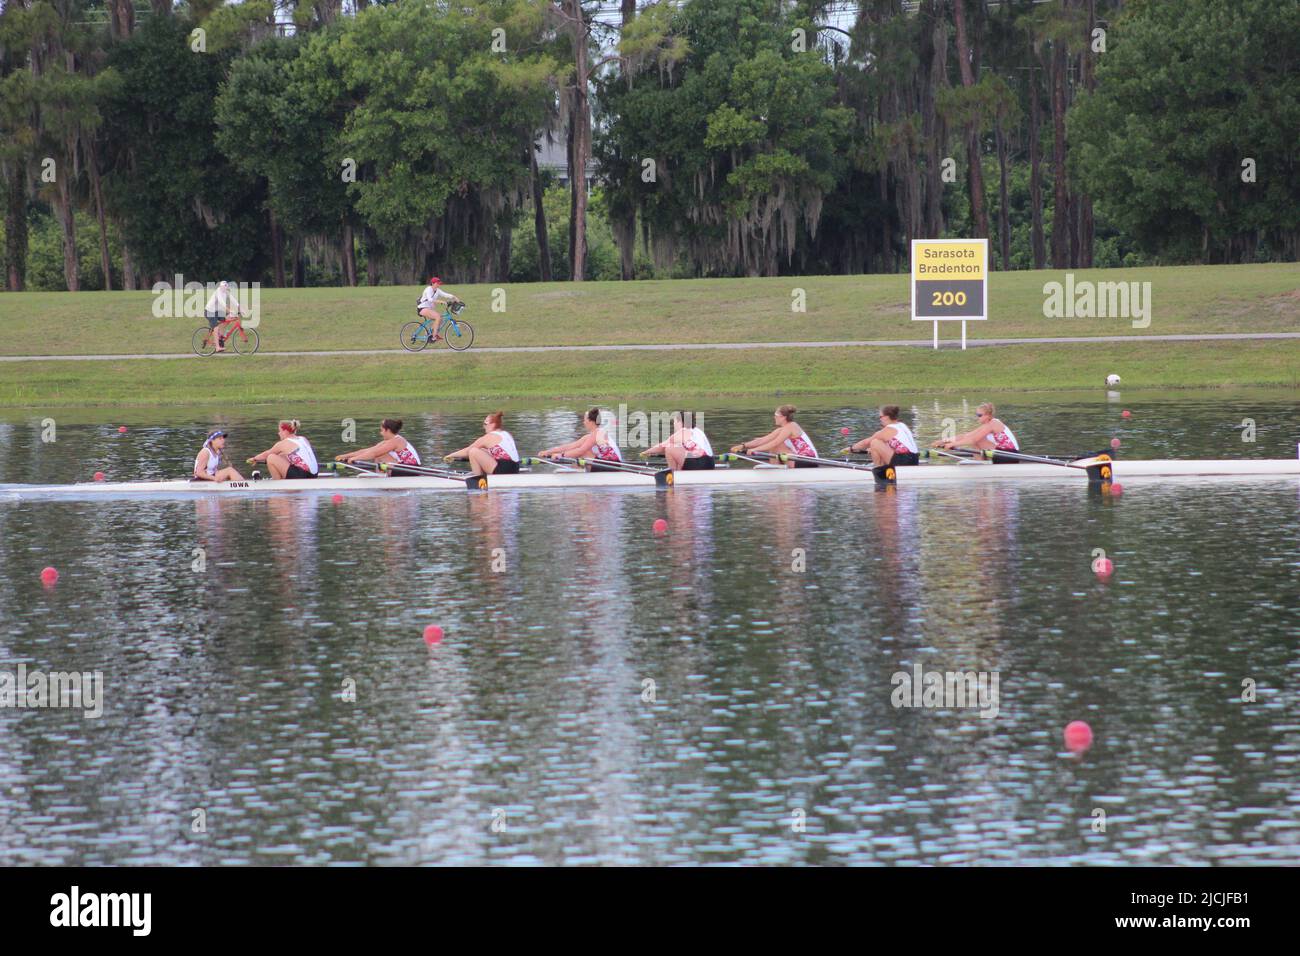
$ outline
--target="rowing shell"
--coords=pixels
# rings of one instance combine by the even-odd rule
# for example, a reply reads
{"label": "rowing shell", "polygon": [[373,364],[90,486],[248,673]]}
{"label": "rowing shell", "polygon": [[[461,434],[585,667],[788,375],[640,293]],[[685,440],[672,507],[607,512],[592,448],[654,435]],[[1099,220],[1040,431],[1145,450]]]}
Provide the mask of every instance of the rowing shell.
{"label": "rowing shell", "polygon": [[[845,485],[873,486],[880,479],[870,471],[830,467],[792,469],[760,466],[751,469],[731,468],[663,474],[657,483],[655,475],[609,472],[538,472],[491,476],[481,483],[483,490],[508,490],[606,488],[653,488],[667,484],[683,487],[707,486],[734,487],[797,485]],[[216,482],[180,480],[117,483],[101,482],[60,485],[0,485],[0,494],[8,497],[128,495],[204,495],[358,491],[461,491],[480,488],[478,480],[457,478],[357,476],[300,480]],[[1300,477],[1300,460],[1120,460],[1109,462],[1113,480],[1132,481],[1201,478],[1271,478]],[[975,482],[1068,481],[1086,484],[1089,478],[1083,469],[1036,464],[1007,465],[974,461],[957,464],[931,464],[893,469],[899,486]]]}

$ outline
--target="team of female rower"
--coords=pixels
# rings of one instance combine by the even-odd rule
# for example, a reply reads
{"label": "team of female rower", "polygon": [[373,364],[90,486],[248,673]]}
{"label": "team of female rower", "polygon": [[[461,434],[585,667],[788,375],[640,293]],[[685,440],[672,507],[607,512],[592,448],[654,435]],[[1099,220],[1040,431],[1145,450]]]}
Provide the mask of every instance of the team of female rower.
{"label": "team of female rower", "polygon": [[[796,419],[797,409],[788,403],[775,409],[773,431],[730,448],[733,453],[780,461],[790,467],[816,467],[822,462],[811,439]],[[591,470],[634,470],[641,466],[630,465],[602,422],[602,409],[593,406],[582,418],[583,434],[575,440],[542,450],[538,457],[564,464],[582,464]],[[467,460],[474,475],[518,474],[522,461],[512,434],[503,427],[504,414],[498,410],[483,418],[483,435],[470,444],[444,456],[443,461]],[[873,465],[918,465],[921,452],[912,429],[900,419],[900,406],[890,404],[879,409],[880,428],[868,437],[840,450],[840,454],[868,454]],[[643,459],[662,455],[671,471],[711,469],[716,461],[710,441],[693,413],[679,410],[671,415],[672,433],[664,440],[640,453]],[[247,460],[251,463],[265,462],[274,479],[315,478],[319,471],[318,460],[297,419],[279,422],[279,440],[267,450]],[[1019,452],[1019,444],[1008,426],[996,416],[993,404],[983,403],[976,408],[977,426],[954,438],[935,441],[932,448],[991,451],[994,463],[1010,463],[1018,460],[998,453]],[[380,441],[366,448],[338,455],[336,461],[354,465],[360,462],[380,463],[398,472],[424,473],[418,451],[401,434],[402,420],[384,419],[380,426]],[[194,462],[193,477],[197,480],[223,481],[243,480],[236,468],[220,466],[227,433],[218,430],[209,435]]]}

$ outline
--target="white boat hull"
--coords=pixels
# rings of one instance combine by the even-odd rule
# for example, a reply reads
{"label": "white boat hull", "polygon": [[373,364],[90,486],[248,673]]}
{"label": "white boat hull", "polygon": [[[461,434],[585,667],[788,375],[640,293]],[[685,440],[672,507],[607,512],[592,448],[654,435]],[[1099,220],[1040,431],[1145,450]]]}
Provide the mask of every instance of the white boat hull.
{"label": "white boat hull", "polygon": [[[465,480],[428,477],[355,476],[304,480],[217,482],[178,480],[150,482],[92,482],[67,485],[0,485],[0,494],[17,497],[116,495],[253,495],[296,492],[335,493],[345,491],[466,491]],[[1115,482],[1202,478],[1300,478],[1300,459],[1266,460],[1116,460],[1113,464]],[[762,466],[753,468],[719,468],[709,471],[677,472],[673,477],[676,487],[714,486],[733,487],[797,485],[874,486],[871,471],[828,467],[794,469]],[[897,468],[897,483],[901,487],[959,482],[1046,481],[1088,483],[1085,470],[1044,464],[993,465],[982,461],[956,464],[930,464]],[[489,476],[488,490],[507,490],[607,488],[656,488],[653,476],[614,472],[581,473],[536,471],[515,475]]]}

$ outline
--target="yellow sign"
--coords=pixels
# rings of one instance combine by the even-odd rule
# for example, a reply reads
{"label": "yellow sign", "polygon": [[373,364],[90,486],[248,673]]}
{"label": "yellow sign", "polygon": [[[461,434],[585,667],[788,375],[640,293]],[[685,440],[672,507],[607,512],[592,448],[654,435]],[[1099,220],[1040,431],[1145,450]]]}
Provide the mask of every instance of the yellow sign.
{"label": "yellow sign", "polygon": [[942,242],[927,240],[914,240],[912,247],[912,275],[917,281],[936,280],[981,280],[986,278],[987,245],[985,241],[964,241]]}

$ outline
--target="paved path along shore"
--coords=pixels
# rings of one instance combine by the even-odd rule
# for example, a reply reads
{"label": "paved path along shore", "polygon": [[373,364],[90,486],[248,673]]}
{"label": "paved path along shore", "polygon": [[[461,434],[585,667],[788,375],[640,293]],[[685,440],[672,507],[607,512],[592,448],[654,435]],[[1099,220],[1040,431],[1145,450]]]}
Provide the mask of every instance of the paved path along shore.
{"label": "paved path along shore", "polygon": [[[668,351],[870,347],[933,347],[932,339],[890,340],[781,342],[528,346],[472,348],[473,353],[598,352],[611,351]],[[1045,344],[1084,344],[1159,342],[1195,342],[1300,339],[1300,332],[1276,332],[1272,333],[1223,333],[967,339],[968,348]],[[191,352],[181,353],[134,354],[0,356],[0,362],[161,360],[201,358]],[[455,354],[442,347],[417,353],[407,352],[395,346],[391,348],[362,350],[265,351],[258,355],[272,357],[406,355],[416,356],[434,353]],[[941,349],[960,349],[959,341],[941,341]]]}

